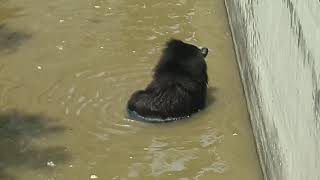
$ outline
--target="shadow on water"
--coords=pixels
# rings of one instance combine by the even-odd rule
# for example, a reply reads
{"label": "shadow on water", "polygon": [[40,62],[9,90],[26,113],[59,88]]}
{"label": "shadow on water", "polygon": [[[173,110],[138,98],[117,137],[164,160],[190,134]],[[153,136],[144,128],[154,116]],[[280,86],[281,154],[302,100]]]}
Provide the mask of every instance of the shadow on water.
{"label": "shadow on water", "polygon": [[53,120],[41,114],[32,114],[16,111],[10,111],[8,112],[0,113],[0,179],[13,180],[17,179],[11,171],[19,168],[35,170],[50,168],[47,164],[47,162],[52,161],[55,165],[67,162],[70,158],[70,155],[66,152],[66,148],[62,146],[50,146],[38,145],[34,143],[34,140],[41,140],[41,138],[45,138],[45,142],[49,140],[49,136],[64,132],[66,128],[55,124]]}
{"label": "shadow on water", "polygon": [[22,12],[22,8],[15,8],[1,7],[1,5],[6,6],[3,4],[7,1],[5,0],[0,0],[0,53],[11,53],[15,51],[22,43],[24,41],[30,38],[32,36],[31,35],[20,31],[14,30],[7,25],[6,22],[10,19],[20,17],[24,15],[20,14],[21,10]]}
{"label": "shadow on water", "polygon": [[13,30],[7,27],[6,24],[0,24],[0,53],[12,53],[17,50],[18,47],[26,40],[30,39],[31,37],[31,35],[23,32]]}
{"label": "shadow on water", "polygon": [[215,93],[218,89],[215,87],[209,87],[207,90],[207,107],[208,107],[214,104],[216,100],[216,97],[214,95]]}

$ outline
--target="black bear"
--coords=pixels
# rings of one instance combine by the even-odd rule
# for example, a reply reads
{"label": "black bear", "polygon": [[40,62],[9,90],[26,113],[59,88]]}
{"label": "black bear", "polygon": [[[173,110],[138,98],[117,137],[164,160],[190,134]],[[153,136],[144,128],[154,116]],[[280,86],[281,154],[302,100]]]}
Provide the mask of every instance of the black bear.
{"label": "black bear", "polygon": [[208,78],[207,73],[207,66],[204,58],[208,55],[208,48],[199,48],[195,46],[176,39],[171,39],[166,43],[166,47],[163,51],[160,59],[154,70],[153,80],[146,88],[145,90],[140,90],[133,93],[127,104],[127,107],[129,118],[151,122],[167,122],[188,117],[194,113],[204,108],[206,103]]}

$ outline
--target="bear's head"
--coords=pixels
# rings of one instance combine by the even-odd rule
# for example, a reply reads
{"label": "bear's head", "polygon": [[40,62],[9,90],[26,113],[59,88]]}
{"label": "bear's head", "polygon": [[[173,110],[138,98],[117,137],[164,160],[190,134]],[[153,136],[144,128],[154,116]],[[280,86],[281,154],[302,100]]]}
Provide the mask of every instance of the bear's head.
{"label": "bear's head", "polygon": [[163,51],[160,60],[155,68],[155,77],[159,77],[163,74],[167,74],[168,73],[173,74],[177,76],[182,76],[190,78],[196,81],[199,81],[207,84],[208,80],[207,71],[207,66],[205,60],[206,55],[207,56],[208,52],[208,48],[199,48],[191,44],[185,43],[183,41],[172,39],[167,42],[166,47]]}

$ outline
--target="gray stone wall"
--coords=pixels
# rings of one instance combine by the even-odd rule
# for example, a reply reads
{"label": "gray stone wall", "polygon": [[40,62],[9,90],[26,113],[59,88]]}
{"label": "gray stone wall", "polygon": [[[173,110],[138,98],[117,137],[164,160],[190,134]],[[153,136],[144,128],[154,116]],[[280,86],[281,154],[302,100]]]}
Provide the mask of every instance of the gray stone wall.
{"label": "gray stone wall", "polygon": [[246,95],[253,128],[264,175],[266,180],[320,180],[320,0],[225,0],[233,36],[240,69]]}

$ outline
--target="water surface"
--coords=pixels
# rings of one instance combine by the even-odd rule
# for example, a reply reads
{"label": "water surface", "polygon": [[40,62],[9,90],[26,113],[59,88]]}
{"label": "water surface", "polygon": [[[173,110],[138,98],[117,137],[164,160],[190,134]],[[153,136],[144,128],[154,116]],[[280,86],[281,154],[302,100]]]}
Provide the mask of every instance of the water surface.
{"label": "water surface", "polygon": [[[261,176],[247,111],[239,76],[223,2],[222,0],[176,1],[101,0],[53,1],[29,0],[0,0],[0,178],[18,180],[47,180],[116,179],[127,180],[131,179],[200,180],[212,179],[229,180],[245,179],[250,180],[259,180]],[[199,46],[209,47],[209,54],[207,58],[209,81],[208,107],[188,120],[169,124],[149,124],[133,121],[126,118],[125,109],[126,102],[133,91],[145,87],[151,79],[152,69],[158,59],[164,43],[172,36]]]}

